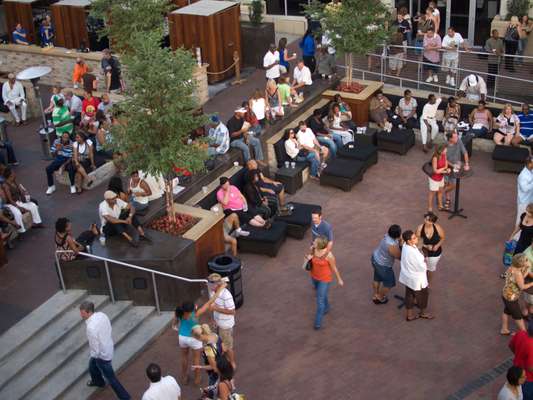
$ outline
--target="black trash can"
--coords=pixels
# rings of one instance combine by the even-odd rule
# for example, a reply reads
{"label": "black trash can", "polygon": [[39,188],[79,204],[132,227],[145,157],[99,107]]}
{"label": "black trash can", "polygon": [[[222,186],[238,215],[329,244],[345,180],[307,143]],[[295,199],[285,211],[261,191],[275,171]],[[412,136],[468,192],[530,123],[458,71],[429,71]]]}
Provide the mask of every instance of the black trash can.
{"label": "black trash can", "polygon": [[208,269],[209,273],[219,273],[222,277],[226,277],[229,279],[228,288],[232,294],[234,299],[236,309],[240,308],[243,304],[244,299],[243,294],[242,280],[241,261],[237,258],[233,256],[225,254],[214,256],[208,263]]}

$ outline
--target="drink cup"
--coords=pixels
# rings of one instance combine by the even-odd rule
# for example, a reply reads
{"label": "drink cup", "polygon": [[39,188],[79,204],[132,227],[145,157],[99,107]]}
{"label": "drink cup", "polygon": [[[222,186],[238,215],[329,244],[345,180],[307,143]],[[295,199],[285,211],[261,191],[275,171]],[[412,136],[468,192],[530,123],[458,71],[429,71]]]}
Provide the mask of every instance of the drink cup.
{"label": "drink cup", "polygon": [[295,162],[291,162],[291,168],[294,169],[295,169],[296,165],[296,163]]}
{"label": "drink cup", "polygon": [[285,163],[285,168],[289,168],[290,162],[289,161],[285,161],[284,165]]}

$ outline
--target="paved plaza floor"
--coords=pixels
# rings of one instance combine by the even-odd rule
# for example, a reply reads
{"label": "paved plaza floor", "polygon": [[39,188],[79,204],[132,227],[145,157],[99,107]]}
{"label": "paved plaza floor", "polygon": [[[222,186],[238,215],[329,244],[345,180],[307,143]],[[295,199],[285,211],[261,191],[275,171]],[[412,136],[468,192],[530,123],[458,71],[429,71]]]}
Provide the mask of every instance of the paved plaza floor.
{"label": "paved plaza floor", "polygon": [[[515,208],[515,175],[493,172],[489,153],[475,153],[472,162],[475,174],[464,182],[461,200],[469,219],[448,219],[444,213],[439,220],[446,232],[443,254],[430,295],[430,310],[437,318],[432,321],[405,322],[404,311],[396,309],[397,301],[392,298],[388,305],[376,306],[370,301],[372,272],[369,259],[371,252],[391,223],[398,223],[405,229],[414,229],[420,223],[426,206],[427,180],[420,167],[427,158],[417,147],[404,156],[381,153],[379,163],[366,172],[363,180],[348,193],[309,182],[291,199],[323,205],[325,219],[332,223],[335,235],[334,250],[345,284],[343,288],[333,286],[329,294],[333,309],[325,318],[323,329],[317,332],[312,329],[315,300],[308,276],[301,268],[303,257],[310,243],[310,231],[302,241],[288,239],[276,258],[243,254],[245,304],[237,313],[236,348],[238,367],[236,378],[238,388],[251,399],[379,399],[445,399],[510,357],[506,339],[498,334],[502,307],[500,293],[503,281],[499,279],[502,244],[513,227]],[[179,376],[179,352],[176,333],[170,329],[120,374],[120,379],[137,399],[148,385],[143,370],[149,362],[158,362],[166,373]],[[487,385],[470,397],[474,399],[489,398],[505,379],[501,374],[493,385]],[[196,399],[197,389],[191,385],[182,387],[186,399]],[[114,398],[108,389],[92,398],[100,400]],[[400,284],[391,293],[403,295],[404,288]]]}

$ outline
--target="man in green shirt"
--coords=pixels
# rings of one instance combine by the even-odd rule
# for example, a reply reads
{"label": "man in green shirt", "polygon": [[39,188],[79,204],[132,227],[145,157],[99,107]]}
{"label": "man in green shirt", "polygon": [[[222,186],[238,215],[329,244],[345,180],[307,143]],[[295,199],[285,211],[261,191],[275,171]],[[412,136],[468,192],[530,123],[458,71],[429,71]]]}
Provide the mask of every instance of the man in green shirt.
{"label": "man in green shirt", "polygon": [[291,89],[290,85],[288,83],[288,78],[286,77],[282,77],[279,79],[278,90],[280,94],[281,100],[283,106],[292,106]]}
{"label": "man in green shirt", "polygon": [[55,99],[55,106],[52,113],[52,122],[55,128],[57,137],[61,137],[65,133],[72,135],[73,130],[74,126],[72,117],[68,108],[64,103],[64,99],[60,97]]}
{"label": "man in green shirt", "polygon": [[490,38],[486,40],[485,47],[485,51],[489,53],[488,58],[488,70],[487,83],[487,87],[492,88],[494,87],[495,79],[493,75],[497,75],[499,72],[499,66],[501,58],[505,51],[504,47],[504,43],[500,37],[499,39],[499,34],[498,30],[494,29]]}

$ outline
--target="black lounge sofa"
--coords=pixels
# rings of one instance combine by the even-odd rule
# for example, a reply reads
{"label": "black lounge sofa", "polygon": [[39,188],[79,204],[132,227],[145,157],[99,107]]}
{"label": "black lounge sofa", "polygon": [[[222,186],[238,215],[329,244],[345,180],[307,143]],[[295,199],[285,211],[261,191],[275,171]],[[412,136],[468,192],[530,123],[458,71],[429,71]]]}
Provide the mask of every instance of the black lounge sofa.
{"label": "black lounge sofa", "polygon": [[391,132],[381,131],[377,133],[377,137],[378,147],[379,150],[387,151],[397,153],[401,155],[405,155],[415,144],[415,135],[412,129],[407,129],[393,128]]}
{"label": "black lounge sofa", "polygon": [[364,162],[365,170],[378,162],[378,152],[377,147],[371,144],[365,144],[368,143],[367,138],[362,138],[363,135],[358,135],[356,134],[353,141],[346,144],[341,148],[339,148],[337,152],[337,156],[341,158],[348,159],[356,160]]}
{"label": "black lounge sofa", "polygon": [[322,172],[320,176],[320,185],[337,187],[345,191],[350,191],[355,184],[363,179],[363,175],[365,170],[365,162],[357,160],[341,158],[338,157],[329,161],[327,167]]}
{"label": "black lounge sofa", "polygon": [[496,145],[492,154],[492,158],[494,162],[494,170],[500,172],[508,172],[519,173],[524,166],[525,161],[529,155],[529,150],[525,148],[521,147],[508,146],[502,145]]}
{"label": "black lounge sofa", "polygon": [[303,239],[305,233],[311,225],[311,215],[313,211],[322,209],[320,205],[309,204],[294,202],[290,202],[294,207],[291,215],[285,216],[278,216],[274,218],[277,221],[283,222],[287,224],[287,235],[296,239]]}

